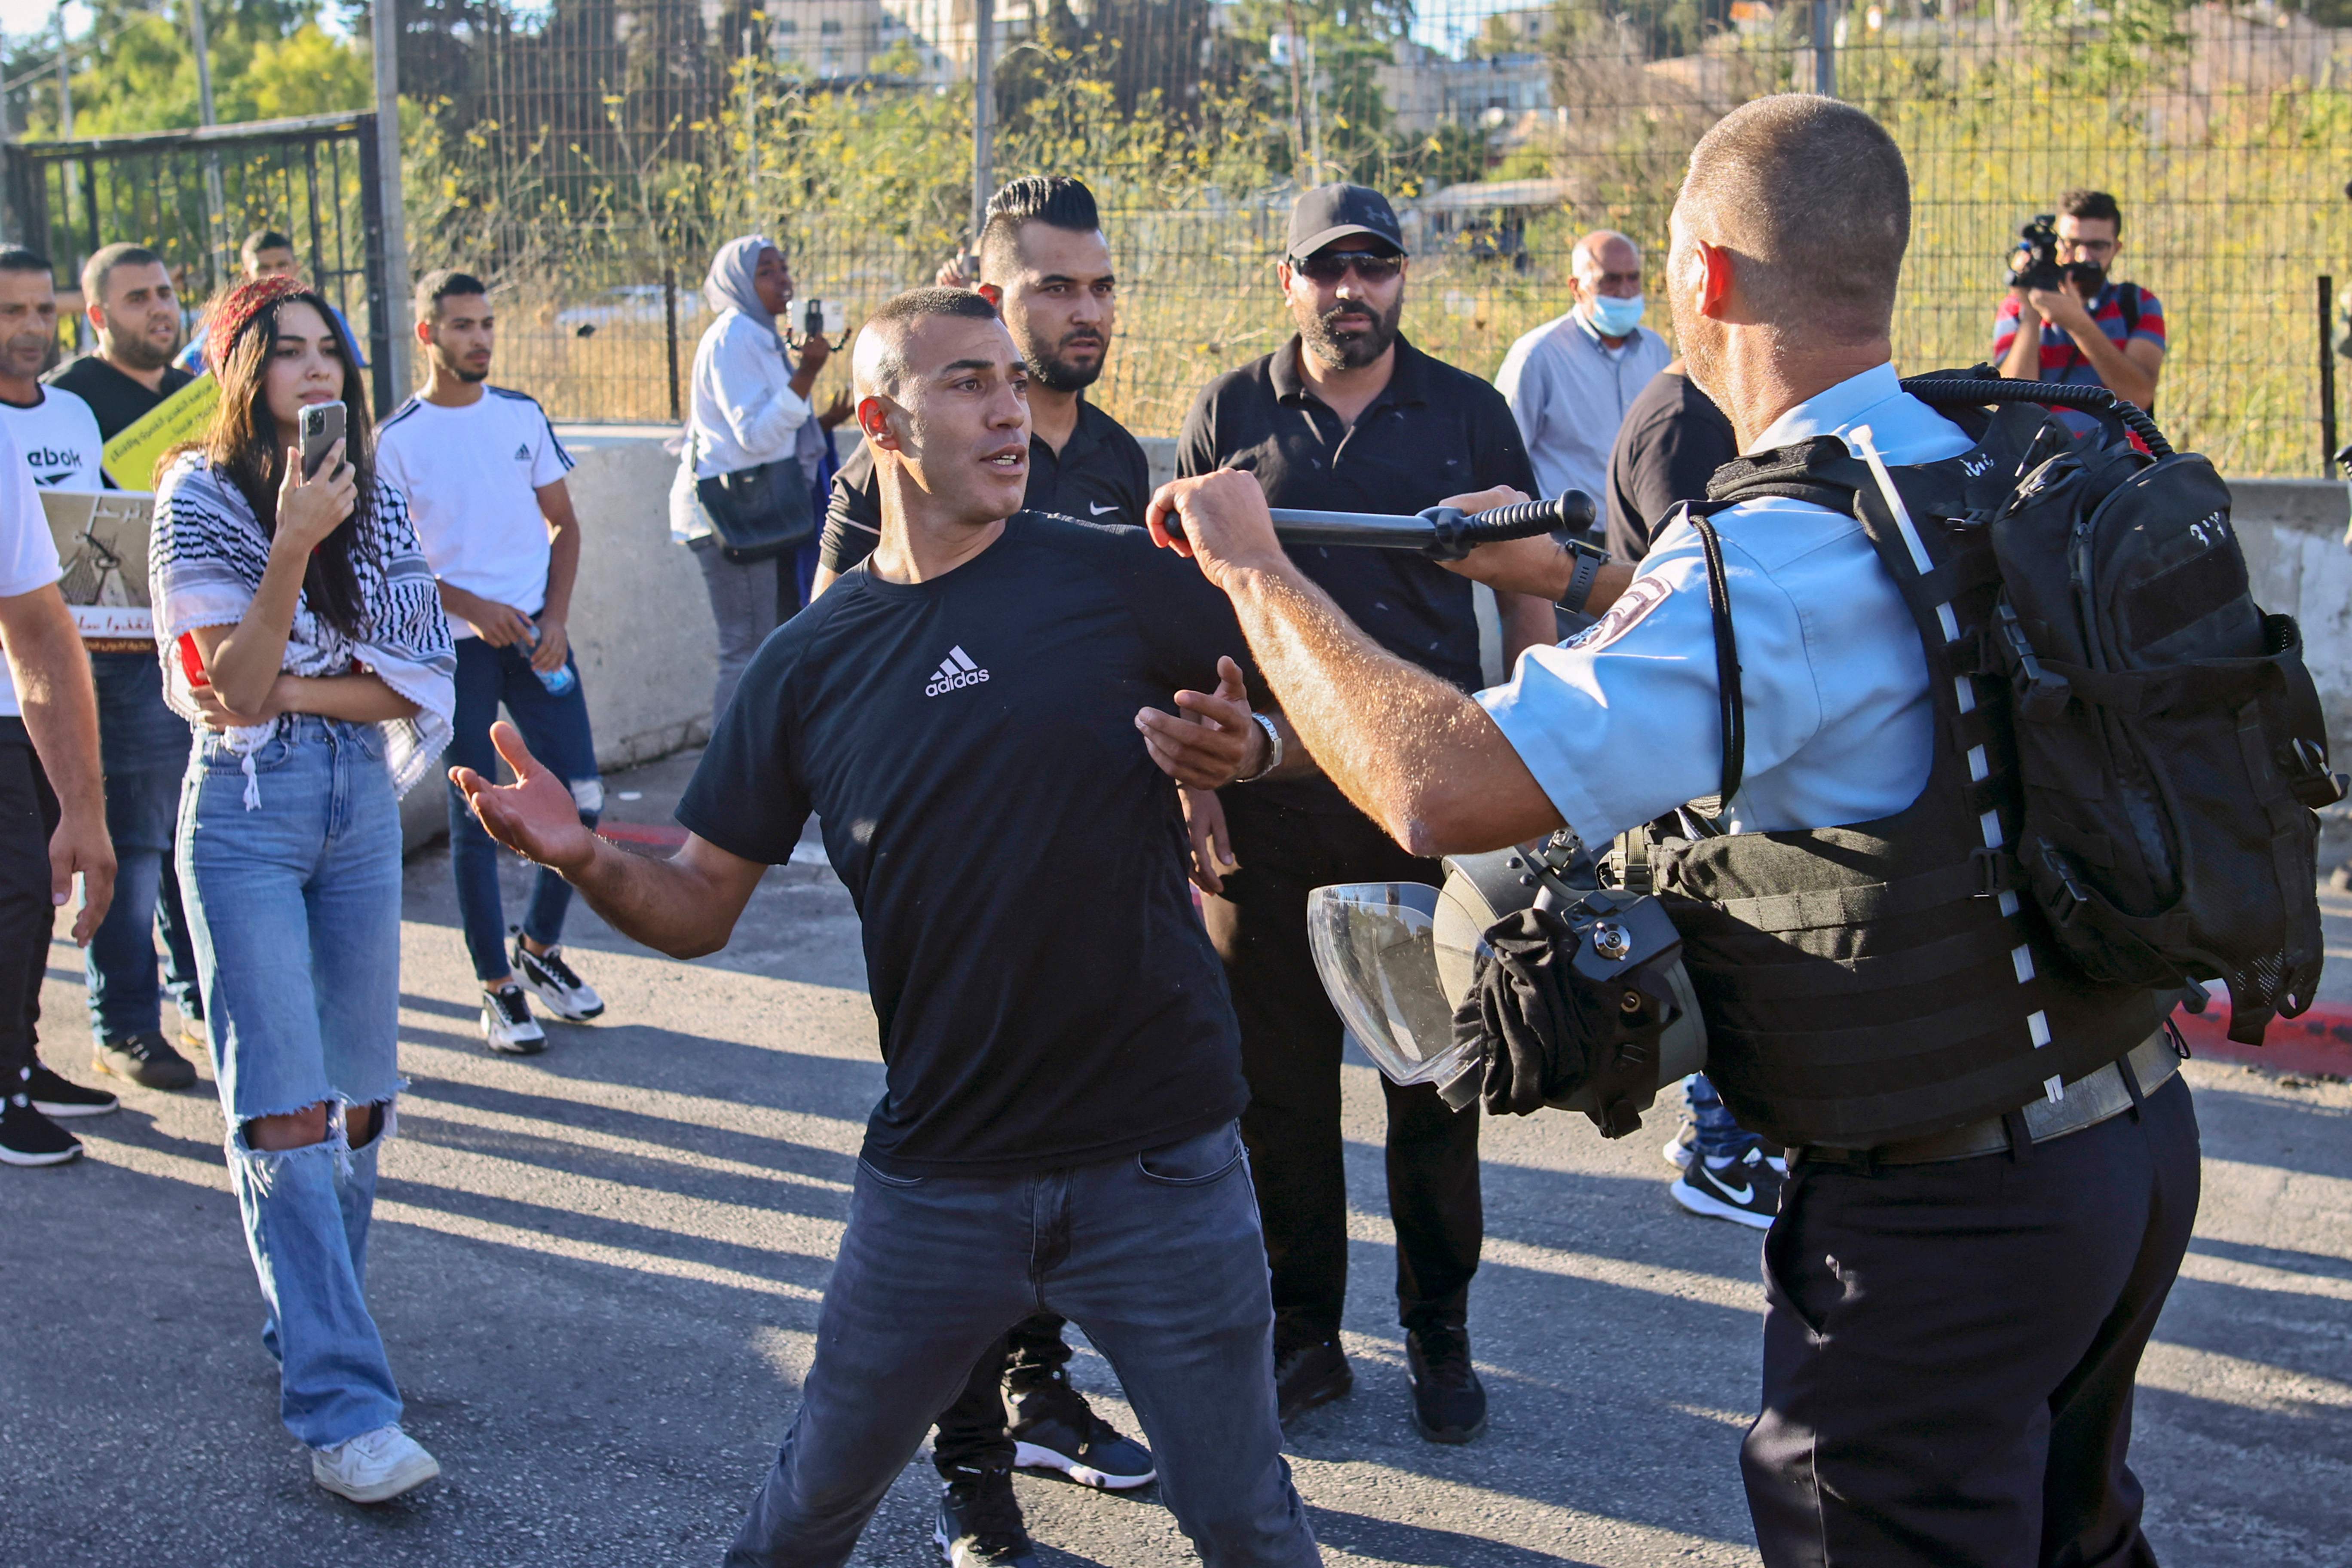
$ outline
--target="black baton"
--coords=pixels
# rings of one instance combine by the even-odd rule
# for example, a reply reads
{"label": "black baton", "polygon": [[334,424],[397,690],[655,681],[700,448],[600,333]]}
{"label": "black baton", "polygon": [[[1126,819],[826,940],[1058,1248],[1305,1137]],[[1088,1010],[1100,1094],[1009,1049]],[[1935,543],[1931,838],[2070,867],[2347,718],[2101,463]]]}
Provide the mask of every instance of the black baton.
{"label": "black baton", "polygon": [[1472,515],[1452,507],[1433,507],[1410,516],[1272,508],[1271,515],[1276,535],[1286,544],[1363,546],[1417,551],[1436,561],[1460,560],[1479,544],[1562,531],[1580,533],[1590,529],[1597,513],[1593,500],[1582,491],[1571,490],[1553,500],[1516,503]]}

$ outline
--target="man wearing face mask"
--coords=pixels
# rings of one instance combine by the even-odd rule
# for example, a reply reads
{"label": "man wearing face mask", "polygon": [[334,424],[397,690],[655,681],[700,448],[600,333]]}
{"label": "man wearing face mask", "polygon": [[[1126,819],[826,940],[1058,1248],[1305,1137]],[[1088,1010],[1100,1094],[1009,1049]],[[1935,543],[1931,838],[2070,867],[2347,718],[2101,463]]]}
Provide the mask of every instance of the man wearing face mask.
{"label": "man wearing face mask", "polygon": [[[1094,196],[1083,182],[1066,176],[1028,176],[1007,183],[989,201],[978,247],[978,291],[995,304],[1030,368],[1031,452],[1025,507],[1100,523],[1140,526],[1150,491],[1148,459],[1137,440],[1122,425],[1082,395],[1103,373],[1117,316],[1116,279]],[[861,443],[845,462],[833,485],[814,593],[871,553],[880,535],[881,510],[872,456]],[[941,284],[964,287],[964,279],[942,270]]]}
{"label": "man wearing face mask", "polygon": [[[1537,482],[1509,410],[1492,385],[1424,355],[1400,333],[1409,258],[1396,215],[1381,193],[1340,184],[1308,190],[1297,200],[1277,278],[1297,333],[1272,354],[1209,384],[1188,414],[1178,446],[1179,476],[1249,469],[1275,507],[1408,514],[1453,496],[1500,486],[1530,492]],[[1252,1101],[1241,1123],[1255,1165],[1274,1289],[1277,1390],[1284,1419],[1350,1392],[1353,1373],[1340,1345],[1349,1234],[1339,1100],[1343,1030],[1314,968],[1305,916],[1307,893],[1321,884],[1443,880],[1433,862],[1406,855],[1327,782],[1307,779],[1239,785],[1218,792],[1236,862],[1203,910],[1234,991]],[[1402,1089],[1386,1082],[1388,1186],[1397,1237],[1397,1288],[1418,1431],[1432,1442],[1469,1442],[1486,1429],[1486,1395],[1471,1363],[1465,1310],[1483,1237],[1475,1110],[1451,1111],[1429,1084]],[[1344,547],[1300,550],[1298,564],[1389,650],[1465,692],[1481,685],[1479,638],[1469,583],[1410,552]],[[1507,654],[1553,638],[1555,616],[1545,599],[1499,595]]]}
{"label": "man wearing face mask", "polygon": [[1640,325],[1644,311],[1642,253],[1625,235],[1600,230],[1579,239],[1572,252],[1574,309],[1514,342],[1495,378],[1522,433],[1544,497],[1579,489],[1599,501],[1606,496],[1610,454],[1630,405],[1674,357],[1664,339]]}

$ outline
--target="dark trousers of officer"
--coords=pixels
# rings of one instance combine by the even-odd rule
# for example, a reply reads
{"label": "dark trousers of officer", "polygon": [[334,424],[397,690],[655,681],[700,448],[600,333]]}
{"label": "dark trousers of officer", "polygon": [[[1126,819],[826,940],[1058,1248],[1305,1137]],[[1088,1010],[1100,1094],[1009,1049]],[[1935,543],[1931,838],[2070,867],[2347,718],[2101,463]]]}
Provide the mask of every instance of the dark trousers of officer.
{"label": "dark trousers of officer", "polygon": [[[1348,1211],[1341,1128],[1340,1069],[1345,1031],[1321,984],[1308,945],[1305,908],[1311,889],[1335,883],[1395,880],[1443,884],[1440,863],[1409,856],[1360,813],[1297,811],[1254,799],[1243,785],[1222,792],[1240,870],[1224,879],[1224,896],[1204,900],[1207,930],[1224,962],[1241,1027],[1244,1074],[1252,1096],[1241,1126],[1250,1153],[1271,1269],[1277,1356],[1307,1343],[1338,1341],[1346,1294]],[[1407,1327],[1463,1321],[1483,1237],[1476,1108],[1455,1113],[1429,1085],[1399,1088],[1382,1079],[1388,1118],[1386,1153],[1389,1201],[1396,1235],[1399,1318]]]}
{"label": "dark trousers of officer", "polygon": [[1761,1411],[1742,1448],[1747,1491],[1766,1568],[1934,1565],[1937,1568],[2153,1568],[2156,1560],[2139,1530],[2143,1491],[2126,1463],[2136,1370],[2185,1252],[2200,1195],[2200,1139],[2188,1087],[2176,1075],[2136,1110],[2012,1155],[1859,1172],[1823,1164],[1796,1164],[1764,1248],[1768,1301]]}
{"label": "dark trousers of officer", "polygon": [[1013,1466],[1016,1444],[1008,1432],[1004,1384],[1009,1374],[1017,1392],[1025,1380],[1051,1378],[1066,1365],[1073,1353],[1062,1335],[1066,1320],[1055,1313],[1042,1312],[1027,1317],[982,1355],[957,1402],[939,1417],[934,1443],[934,1464],[943,1478],[953,1480],[959,1468]]}

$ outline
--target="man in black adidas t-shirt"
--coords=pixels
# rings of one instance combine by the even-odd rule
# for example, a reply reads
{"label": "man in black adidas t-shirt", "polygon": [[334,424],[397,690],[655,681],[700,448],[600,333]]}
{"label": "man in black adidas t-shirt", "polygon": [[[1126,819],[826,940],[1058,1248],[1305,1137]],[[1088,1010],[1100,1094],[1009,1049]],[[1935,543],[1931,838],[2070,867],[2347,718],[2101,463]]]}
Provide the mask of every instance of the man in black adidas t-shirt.
{"label": "man in black adidas t-shirt", "polygon": [[[677,813],[693,836],[670,861],[640,859],[602,844],[580,824],[568,791],[499,729],[520,784],[497,790],[466,769],[455,774],[495,838],[564,873],[614,927],[676,956],[720,948],[767,865],[787,860],[812,811],[859,910],[888,1082],[869,1126],[799,1413],[728,1563],[835,1564],[990,1342],[1041,1307],[1074,1318],[1117,1365],[1155,1448],[1166,1501],[1210,1564],[1296,1564],[1320,1561],[1283,1461],[1270,1373],[1272,1311],[1255,1203],[1235,1125],[1244,1100],[1236,1026],[1220,965],[1188,900],[1185,828],[1153,751],[1189,752],[1177,776],[1211,788],[1297,755],[1278,722],[1146,726],[1144,711],[1241,694],[1242,672],[1220,656],[1244,645],[1225,603],[1190,565],[1153,551],[1148,534],[1017,511],[1027,477],[1026,371],[1009,334],[980,295],[934,289],[894,299],[866,326],[856,346],[857,416],[883,479],[885,532],[877,552],[761,648]],[[1002,1470],[943,1507],[939,1544],[957,1566],[1032,1562]]]}

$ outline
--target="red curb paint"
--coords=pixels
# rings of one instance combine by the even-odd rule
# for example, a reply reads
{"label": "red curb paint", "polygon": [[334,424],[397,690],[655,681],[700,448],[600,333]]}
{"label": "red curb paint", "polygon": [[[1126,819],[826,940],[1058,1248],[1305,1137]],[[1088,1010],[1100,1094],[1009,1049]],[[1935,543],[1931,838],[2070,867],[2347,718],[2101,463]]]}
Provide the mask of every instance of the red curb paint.
{"label": "red curb paint", "polygon": [[2266,1027],[2263,1046],[2246,1046],[2226,1038],[2231,1013],[2227,1001],[2218,995],[2201,1016],[2177,1009],[2174,1016],[2195,1057],[2228,1060],[2278,1071],[2352,1077],[2352,1005],[2319,1002],[2297,1018],[2275,1017]]}

